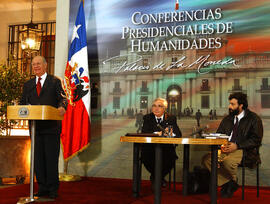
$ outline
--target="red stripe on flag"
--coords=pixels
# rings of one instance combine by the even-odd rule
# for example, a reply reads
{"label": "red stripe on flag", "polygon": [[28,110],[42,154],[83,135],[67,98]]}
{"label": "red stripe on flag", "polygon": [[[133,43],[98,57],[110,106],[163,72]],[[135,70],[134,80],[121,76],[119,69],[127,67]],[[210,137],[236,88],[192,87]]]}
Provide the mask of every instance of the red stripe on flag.
{"label": "red stripe on flag", "polygon": [[69,159],[76,155],[79,152],[83,150],[88,146],[90,138],[90,129],[91,131],[90,123],[90,119],[88,113],[82,100],[79,100],[74,107],[69,104],[68,105],[66,113],[62,122],[62,129],[61,138],[63,147],[63,155],[65,160]]}

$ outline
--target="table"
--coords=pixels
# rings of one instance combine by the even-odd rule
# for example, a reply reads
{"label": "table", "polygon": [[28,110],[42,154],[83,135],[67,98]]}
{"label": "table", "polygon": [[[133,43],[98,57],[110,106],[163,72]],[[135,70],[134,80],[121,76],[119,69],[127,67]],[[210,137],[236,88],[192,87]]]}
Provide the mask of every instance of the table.
{"label": "table", "polygon": [[211,184],[210,188],[211,196],[211,204],[217,204],[217,174],[218,152],[218,146],[226,143],[228,139],[214,139],[192,138],[176,138],[154,137],[148,137],[143,134],[140,137],[138,134],[134,134],[136,136],[130,136],[133,135],[129,132],[129,136],[121,136],[120,139],[121,142],[128,142],[133,143],[134,148],[133,151],[133,196],[138,198],[140,189],[140,171],[139,164],[140,144],[145,143],[151,143],[155,144],[155,175],[154,198],[155,204],[161,204],[161,177],[162,151],[161,144],[180,144],[184,145],[183,164],[183,195],[185,196],[187,195],[188,185],[189,159],[189,149],[190,145],[211,145]]}

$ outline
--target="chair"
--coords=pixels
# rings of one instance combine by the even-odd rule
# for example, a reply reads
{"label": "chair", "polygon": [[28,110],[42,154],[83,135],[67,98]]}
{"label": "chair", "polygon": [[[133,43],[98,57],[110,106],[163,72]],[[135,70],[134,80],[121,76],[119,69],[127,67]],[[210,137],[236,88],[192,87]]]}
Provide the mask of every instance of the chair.
{"label": "chair", "polygon": [[[243,158],[239,166],[240,167],[242,168],[242,200],[244,200],[245,182],[245,167],[246,169],[245,162],[245,158],[246,152],[247,151],[243,150]],[[259,168],[260,162],[257,161],[255,165],[256,169],[256,183],[257,193],[257,197],[259,197]],[[257,148],[257,152],[259,156],[259,148]]]}

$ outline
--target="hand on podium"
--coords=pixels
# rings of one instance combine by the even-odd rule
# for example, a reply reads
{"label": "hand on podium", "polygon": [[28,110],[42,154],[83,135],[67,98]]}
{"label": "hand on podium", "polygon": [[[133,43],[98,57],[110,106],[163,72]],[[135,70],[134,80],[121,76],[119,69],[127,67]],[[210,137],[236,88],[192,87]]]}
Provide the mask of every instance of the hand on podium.
{"label": "hand on podium", "polygon": [[64,116],[64,115],[66,111],[64,107],[60,107],[58,108],[59,114],[60,116]]}

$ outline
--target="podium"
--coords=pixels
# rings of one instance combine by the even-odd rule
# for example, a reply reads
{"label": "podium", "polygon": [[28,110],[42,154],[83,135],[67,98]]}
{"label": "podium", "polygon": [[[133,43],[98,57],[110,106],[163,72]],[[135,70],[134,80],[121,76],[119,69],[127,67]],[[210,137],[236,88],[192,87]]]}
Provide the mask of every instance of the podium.
{"label": "podium", "polygon": [[58,115],[58,110],[54,107],[47,105],[17,105],[15,106],[8,106],[7,109],[7,119],[20,120],[31,120],[31,130],[30,128],[31,134],[31,149],[30,170],[30,196],[28,197],[20,198],[20,200],[16,203],[29,203],[33,202],[38,199],[36,198],[38,197],[34,197],[33,193],[34,175],[34,150],[35,138],[36,120],[63,120],[63,116]]}

